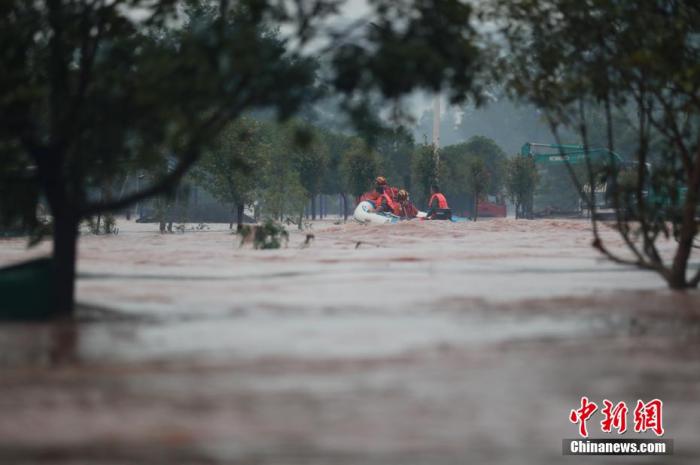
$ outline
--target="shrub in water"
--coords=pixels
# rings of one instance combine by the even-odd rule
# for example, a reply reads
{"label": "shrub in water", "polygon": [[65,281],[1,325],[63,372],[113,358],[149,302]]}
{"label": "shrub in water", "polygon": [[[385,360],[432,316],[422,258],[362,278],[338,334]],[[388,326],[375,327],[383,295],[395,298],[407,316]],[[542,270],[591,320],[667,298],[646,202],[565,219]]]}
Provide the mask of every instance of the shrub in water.
{"label": "shrub in water", "polygon": [[276,249],[280,248],[283,242],[287,245],[289,235],[284,226],[270,219],[264,221],[261,225],[253,226],[244,226],[236,234],[241,235],[241,246],[252,237],[253,245],[255,249]]}

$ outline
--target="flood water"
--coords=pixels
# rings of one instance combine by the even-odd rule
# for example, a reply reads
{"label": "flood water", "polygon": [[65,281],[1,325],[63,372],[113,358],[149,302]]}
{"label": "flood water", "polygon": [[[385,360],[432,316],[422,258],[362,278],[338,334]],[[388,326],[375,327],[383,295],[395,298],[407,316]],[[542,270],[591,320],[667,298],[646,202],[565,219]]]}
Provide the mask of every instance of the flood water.
{"label": "flood water", "polygon": [[[81,307],[75,320],[40,324],[2,323],[0,332],[0,463],[25,464],[251,464],[465,464],[651,463],[696,464],[700,462],[700,294],[670,292],[655,274],[619,266],[601,259],[590,246],[589,224],[575,220],[518,221],[506,219],[469,223],[414,222],[392,226],[314,223],[312,245],[302,249],[307,233],[293,232],[288,248],[267,252],[241,248],[224,225],[211,225],[209,230],[160,235],[156,226],[121,222],[118,236],[81,238],[77,295]],[[584,395],[597,402],[663,399],[666,437],[674,440],[675,455],[661,459],[648,457],[562,457],[561,439],[576,437],[577,429],[567,418]],[[28,251],[22,239],[0,241],[0,264],[12,263],[48,252],[50,243]],[[613,231],[604,231],[611,247],[620,245]],[[591,420],[591,437],[606,437]],[[661,247],[668,254],[673,243]]]}

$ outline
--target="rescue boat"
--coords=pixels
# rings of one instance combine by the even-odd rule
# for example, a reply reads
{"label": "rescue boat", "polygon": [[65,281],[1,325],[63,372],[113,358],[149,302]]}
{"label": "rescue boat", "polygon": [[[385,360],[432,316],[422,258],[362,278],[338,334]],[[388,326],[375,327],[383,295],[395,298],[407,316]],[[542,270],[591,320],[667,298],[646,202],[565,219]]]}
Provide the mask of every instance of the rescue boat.
{"label": "rescue boat", "polygon": [[[379,213],[375,211],[375,205],[372,201],[364,200],[357,205],[353,215],[354,220],[363,224],[394,224],[400,221],[408,221],[409,219],[400,217],[390,213]],[[426,212],[418,211],[416,219],[425,219],[427,215]]]}
{"label": "rescue boat", "polygon": [[379,213],[374,211],[375,207],[372,202],[366,200],[360,202],[354,211],[353,218],[357,221],[364,224],[390,224],[399,222],[400,218],[398,216],[388,213]]}

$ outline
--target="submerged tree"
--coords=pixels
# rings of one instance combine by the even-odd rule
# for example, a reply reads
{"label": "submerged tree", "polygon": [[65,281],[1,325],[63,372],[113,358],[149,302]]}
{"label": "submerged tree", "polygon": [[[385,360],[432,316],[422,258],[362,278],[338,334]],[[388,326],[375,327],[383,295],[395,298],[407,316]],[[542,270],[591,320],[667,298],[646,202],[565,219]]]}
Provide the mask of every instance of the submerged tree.
{"label": "submerged tree", "polygon": [[245,205],[251,204],[254,200],[254,193],[268,159],[269,144],[264,141],[260,123],[248,117],[241,117],[227,126],[218,137],[212,148],[205,151],[197,171],[200,184],[221,202],[232,206],[231,229],[234,219],[237,223],[237,230],[242,230]]}
{"label": "submerged tree", "polygon": [[505,169],[507,158],[505,152],[494,140],[484,136],[477,135],[470,138],[465,143],[454,146],[457,150],[463,150],[468,159],[478,158],[482,160],[489,174],[488,183],[487,181],[483,191],[491,195],[500,195],[503,189],[505,174]]}
{"label": "submerged tree", "polygon": [[535,163],[532,157],[516,155],[507,162],[506,167],[506,171],[505,186],[507,195],[515,205],[515,218],[532,218],[532,205],[530,205],[539,177]]}
{"label": "submerged tree", "polygon": [[394,184],[399,185],[409,191],[413,190],[411,181],[412,173],[412,163],[415,150],[415,142],[413,137],[409,130],[404,126],[397,126],[380,131],[376,139],[375,148],[383,163],[385,169],[384,173]]}
{"label": "submerged tree", "polygon": [[472,195],[473,200],[472,213],[472,219],[477,222],[478,214],[479,201],[481,197],[486,191],[490,183],[491,175],[486,163],[483,158],[475,157],[467,160],[466,171],[466,181]]}
{"label": "submerged tree", "polygon": [[337,194],[342,198],[340,203],[343,217],[347,220],[348,211],[347,192],[346,186],[343,180],[343,157],[350,147],[352,138],[343,134],[326,130],[320,130],[321,137],[328,150],[328,154],[326,170],[327,175],[323,178],[321,190],[322,194]]}
{"label": "submerged tree", "polygon": [[[506,17],[502,31],[509,44],[506,67],[510,74],[510,89],[542,109],[557,140],[563,126],[577,131],[589,155],[591,118],[603,114],[607,150],[611,154],[606,166],[606,182],[616,216],[615,224],[632,258],[618,254],[606,246],[599,232],[594,191],[575,179],[580,195],[592,213],[594,246],[611,260],[657,271],[674,290],[699,286],[700,270],[689,274],[688,267],[694,240],[698,233],[698,207],[700,195],[700,43],[697,38],[700,31],[700,5],[693,1],[631,2],[556,0],[544,3],[533,0],[517,0],[500,2],[502,17]],[[612,154],[618,146],[617,133],[631,130],[637,135],[636,147],[631,151],[633,162],[621,165]],[[678,242],[672,257],[664,257],[656,244],[660,238],[673,238]],[[597,185],[590,156],[586,156],[588,187]]]}
{"label": "submerged tree", "polygon": [[[482,136],[473,136],[468,141],[443,147],[440,151],[441,169],[440,184],[444,192],[448,197],[453,208],[466,207],[470,212],[474,210],[475,202],[479,200],[474,198],[475,187],[474,182],[478,182],[480,195],[486,194],[500,197],[502,195],[506,157],[505,153],[492,139]],[[486,178],[476,180],[474,176],[472,163],[476,158],[482,161],[483,167],[488,174]],[[476,167],[481,168],[481,164]]]}
{"label": "submerged tree", "polygon": [[431,186],[438,184],[440,169],[439,159],[437,155],[437,150],[435,146],[431,144],[422,144],[415,147],[415,151],[413,156],[412,173],[413,178],[412,185],[417,191],[417,198],[425,199],[426,205],[429,199]]}
{"label": "submerged tree", "polygon": [[354,139],[351,144],[348,150],[344,153],[341,166],[341,171],[347,191],[357,199],[372,186],[373,181],[377,175],[378,169],[377,154],[367,146],[365,142],[360,139]]}
{"label": "submerged tree", "polygon": [[307,195],[300,181],[299,174],[296,169],[292,155],[294,148],[294,133],[287,125],[270,123],[263,126],[264,138],[270,145],[270,149],[267,155],[268,161],[265,165],[257,192],[264,216],[280,220],[285,220],[284,215],[291,212],[296,216],[306,205]]}
{"label": "submerged tree", "polygon": [[[314,131],[310,126],[295,124],[290,127],[292,144],[289,148],[292,162],[295,171],[298,175],[300,183],[304,190],[306,199],[311,202],[311,210],[312,218],[315,219],[316,213],[316,198],[321,191],[323,179],[326,172],[328,149],[318,131]],[[302,227],[303,208],[302,207],[298,227]]]}

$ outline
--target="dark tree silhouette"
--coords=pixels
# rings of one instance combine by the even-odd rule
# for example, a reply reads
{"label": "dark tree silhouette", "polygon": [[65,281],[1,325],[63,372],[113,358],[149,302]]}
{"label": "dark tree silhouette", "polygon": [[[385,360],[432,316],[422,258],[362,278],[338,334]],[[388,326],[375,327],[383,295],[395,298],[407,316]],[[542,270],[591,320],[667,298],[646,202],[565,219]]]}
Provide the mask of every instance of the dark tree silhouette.
{"label": "dark tree silhouette", "polygon": [[[340,12],[336,0],[289,2],[281,0],[198,1],[190,0],[97,0],[88,2],[7,0],[0,3],[0,149],[3,161],[1,178],[26,176],[35,200],[40,192],[46,199],[53,222],[53,301],[57,315],[73,312],[77,231],[81,219],[125,207],[173,189],[226,124],[252,108],[273,108],[282,119],[291,115],[313,96],[315,64],[304,52],[311,38],[327,39],[330,45],[313,56],[326,54],[334,69],[329,84],[346,96],[345,105],[357,122],[362,121],[363,96],[371,94],[397,98],[420,86],[436,90],[450,85],[452,100],[462,99],[473,89],[479,56],[470,22],[471,9],[458,0],[372,1],[372,26],[365,19],[338,30],[328,30],[326,19]],[[118,198],[99,200],[93,195],[124,165],[146,169],[165,160],[173,165],[148,185]],[[284,24],[291,34],[285,42],[271,32]],[[347,41],[359,31],[364,40]]]}

